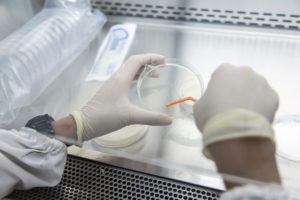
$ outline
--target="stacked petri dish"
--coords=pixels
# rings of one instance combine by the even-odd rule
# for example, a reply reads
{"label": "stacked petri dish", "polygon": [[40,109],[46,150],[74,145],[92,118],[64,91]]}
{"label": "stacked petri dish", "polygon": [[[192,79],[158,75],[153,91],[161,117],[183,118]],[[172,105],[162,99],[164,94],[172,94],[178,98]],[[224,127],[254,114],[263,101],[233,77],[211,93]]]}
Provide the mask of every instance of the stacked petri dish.
{"label": "stacked petri dish", "polygon": [[[106,21],[106,17],[101,12],[91,13],[88,0],[82,1],[66,1],[63,8],[46,7],[22,27],[0,42],[0,74],[1,78],[0,85],[0,127],[4,127],[13,121],[18,114],[20,109],[31,104],[66,68],[76,58],[87,48],[89,44],[96,36]],[[61,4],[61,1],[47,0],[46,5],[52,5]]]}

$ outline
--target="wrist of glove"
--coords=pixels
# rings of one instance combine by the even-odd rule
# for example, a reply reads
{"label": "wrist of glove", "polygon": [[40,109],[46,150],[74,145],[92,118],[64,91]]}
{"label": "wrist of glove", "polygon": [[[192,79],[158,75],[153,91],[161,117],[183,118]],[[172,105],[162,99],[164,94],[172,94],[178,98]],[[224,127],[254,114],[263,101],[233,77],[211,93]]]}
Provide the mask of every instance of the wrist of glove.
{"label": "wrist of glove", "polygon": [[83,141],[83,128],[84,130],[82,116],[81,112],[77,111],[75,111],[71,113],[71,115],[74,119],[76,124],[77,132],[77,139],[79,143],[82,143]]}
{"label": "wrist of glove", "polygon": [[274,133],[271,124],[267,118],[260,114],[251,110],[235,108],[217,114],[209,119],[206,123],[203,129],[203,153],[207,158],[211,159],[210,153],[208,150],[208,146],[215,143],[227,140],[240,138],[253,137],[265,138],[269,139],[274,142]]}

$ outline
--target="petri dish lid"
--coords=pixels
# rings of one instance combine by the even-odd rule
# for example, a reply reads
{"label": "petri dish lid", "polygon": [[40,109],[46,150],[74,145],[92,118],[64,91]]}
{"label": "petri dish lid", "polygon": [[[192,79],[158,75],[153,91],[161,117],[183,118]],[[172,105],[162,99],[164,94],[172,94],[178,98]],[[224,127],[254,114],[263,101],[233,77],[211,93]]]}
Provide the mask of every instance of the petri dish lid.
{"label": "petri dish lid", "polygon": [[130,125],[118,130],[103,136],[93,139],[93,143],[104,147],[115,148],[120,148],[132,145],[138,141],[142,138],[143,138],[146,133],[148,129],[148,125]]}
{"label": "petri dish lid", "polygon": [[185,62],[176,60],[170,60],[164,64],[156,66],[146,66],[140,76],[137,85],[137,91],[140,102],[145,108],[149,110],[154,111],[165,113],[175,118],[180,118],[185,117],[192,114],[194,101],[189,100],[185,101],[181,103],[178,103],[168,107],[166,104],[189,97],[191,97],[197,100],[202,96],[203,90],[203,83],[201,75],[198,73],[196,68]]}
{"label": "petri dish lid", "polygon": [[296,115],[286,115],[288,116],[283,116],[275,120],[274,128],[275,130],[275,134],[277,142],[277,155],[280,157],[290,161],[296,162],[300,162],[300,134],[299,136],[300,130],[300,116]]}

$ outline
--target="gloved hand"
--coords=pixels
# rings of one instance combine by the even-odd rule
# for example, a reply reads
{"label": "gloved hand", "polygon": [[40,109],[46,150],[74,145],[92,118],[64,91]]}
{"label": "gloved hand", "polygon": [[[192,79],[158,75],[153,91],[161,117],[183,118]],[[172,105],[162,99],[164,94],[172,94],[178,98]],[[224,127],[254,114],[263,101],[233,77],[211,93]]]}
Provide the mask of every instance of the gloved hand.
{"label": "gloved hand", "polygon": [[[194,106],[194,113],[197,126],[204,134],[204,138],[206,145],[222,140],[233,138],[242,137],[241,132],[243,132],[244,136],[252,136],[253,130],[261,130],[254,134],[263,134],[265,130],[268,132],[265,136],[269,134],[269,129],[274,118],[275,113],[278,107],[279,103],[278,95],[270,86],[264,77],[258,74],[248,67],[238,67],[228,64],[222,64],[213,74],[206,90],[206,91],[202,97]],[[208,132],[218,132],[220,128],[211,126],[223,126],[222,135],[218,135],[216,139],[214,135],[205,135]],[[237,117],[239,119],[230,127],[225,125],[229,125],[232,120],[236,120]],[[218,120],[214,120],[218,116]],[[210,120],[210,124],[206,123]],[[225,130],[227,128],[233,130]],[[205,130],[205,128],[211,130]]]}
{"label": "gloved hand", "polygon": [[279,99],[277,94],[270,86],[264,77],[258,74],[248,67],[237,67],[230,64],[223,64],[214,72],[206,90],[200,101],[197,102],[194,106],[194,112],[198,128],[202,131],[204,126],[208,119],[209,119],[215,115],[234,108],[240,108],[255,111],[266,117],[272,123],[274,116],[279,104]]}
{"label": "gloved hand", "polygon": [[[280,183],[280,178],[276,162],[274,136],[271,123],[279,104],[278,96],[265,79],[248,67],[238,67],[228,64],[224,64],[214,72],[203,96],[194,106],[194,112],[196,124],[203,134],[203,152],[206,157],[211,158],[215,161],[219,172],[249,179],[259,180],[265,182],[275,182]],[[225,176],[224,179],[226,187],[230,188],[240,184],[236,179],[232,180]]]}
{"label": "gloved hand", "polygon": [[81,111],[72,113],[72,115],[76,121],[77,131],[77,137],[79,141],[91,139],[119,129],[128,125],[135,124],[160,125],[168,125],[173,121],[170,117],[164,114],[145,110],[134,105],[129,101],[128,96],[131,84],[137,74],[144,65],[149,64],[155,65],[164,63],[164,57],[156,54],[145,54],[141,55],[136,55],[132,56],[126,61],[118,72],[117,72],[107,81],[104,84],[91,100],[83,107]]}

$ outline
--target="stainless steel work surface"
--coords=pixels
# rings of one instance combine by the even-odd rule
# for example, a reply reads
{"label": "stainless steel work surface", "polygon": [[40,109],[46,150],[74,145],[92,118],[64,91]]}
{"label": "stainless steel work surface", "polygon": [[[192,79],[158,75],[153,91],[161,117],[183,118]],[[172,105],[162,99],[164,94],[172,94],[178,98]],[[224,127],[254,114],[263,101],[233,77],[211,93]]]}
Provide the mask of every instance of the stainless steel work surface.
{"label": "stainless steel work surface", "polygon": [[68,156],[66,167],[62,180],[59,185],[51,188],[37,188],[27,191],[16,191],[9,196],[9,199],[28,200],[49,200],[58,199],[71,200],[78,199],[82,200],[87,199],[98,200],[124,200],[137,200],[142,199],[157,200],[168,199],[179,200],[184,199],[195,200],[199,199],[214,200],[218,199],[220,191],[214,190],[183,182],[130,170],[102,163],[76,157]]}

